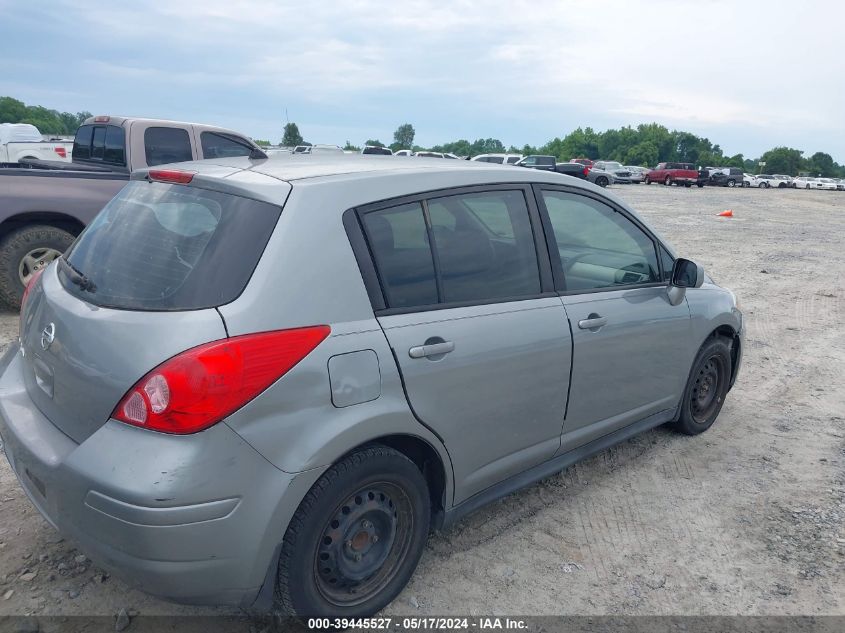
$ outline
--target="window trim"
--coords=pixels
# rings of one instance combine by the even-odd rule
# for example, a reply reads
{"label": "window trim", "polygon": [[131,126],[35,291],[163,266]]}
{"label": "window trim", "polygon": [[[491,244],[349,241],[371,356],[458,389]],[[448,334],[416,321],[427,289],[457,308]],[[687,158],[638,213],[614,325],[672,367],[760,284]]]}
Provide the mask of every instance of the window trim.
{"label": "window trim", "polygon": [[[378,201],[347,209],[343,214],[343,223],[376,317],[503,303],[553,297],[558,294],[554,286],[553,270],[546,244],[544,225],[531,184],[523,181],[473,185],[432,190]],[[528,295],[499,297],[491,299],[450,302],[395,308],[387,307],[386,295],[377,270],[373,253],[363,228],[363,216],[373,212],[403,205],[417,203],[422,207],[427,230],[431,230],[428,212],[428,200],[466,194],[517,190],[522,192],[528,213],[540,283],[540,292]],[[442,297],[441,283],[436,250],[430,246],[435,268],[435,278],[438,290],[438,298]]]}
{"label": "window trim", "polygon": [[569,296],[643,288],[668,287],[668,282],[663,281],[609,286],[600,288],[572,290],[566,290],[566,282],[548,210],[543,197],[543,191],[555,191],[590,198],[607,206],[627,219],[643,232],[651,242],[658,267],[659,279],[663,279],[663,269],[659,251],[661,245],[671,254],[672,250],[665,246],[654,234],[649,228],[620,205],[602,195],[578,187],[541,183],[533,184],[534,192],[546,235],[546,246],[551,263],[558,296]]}

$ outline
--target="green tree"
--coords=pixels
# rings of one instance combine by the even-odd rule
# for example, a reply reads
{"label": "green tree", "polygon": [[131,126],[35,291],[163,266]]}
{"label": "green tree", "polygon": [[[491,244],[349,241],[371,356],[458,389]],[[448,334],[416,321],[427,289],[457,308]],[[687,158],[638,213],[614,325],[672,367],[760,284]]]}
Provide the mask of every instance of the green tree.
{"label": "green tree", "polygon": [[271,144],[268,140],[254,139],[253,140],[256,145],[257,145],[261,147],[266,147],[271,145]]}
{"label": "green tree", "polygon": [[392,147],[396,146],[397,149],[412,149],[415,135],[415,129],[410,123],[406,123],[399,126],[394,133],[394,144],[390,145]]}
{"label": "green tree", "polygon": [[284,146],[289,147],[293,147],[304,144],[303,138],[299,131],[297,124],[292,122],[285,123],[283,137],[281,143]]}
{"label": "green tree", "polygon": [[350,144],[352,143],[348,140],[347,139],[346,144],[343,148],[346,151],[353,151],[358,152],[362,149],[360,147]]}
{"label": "green tree", "polygon": [[650,141],[643,141],[632,147],[625,153],[624,164],[650,167],[654,167],[659,161],[659,151],[655,143]]}
{"label": "green tree", "polygon": [[24,103],[16,99],[9,97],[0,97],[0,123],[17,123],[27,116],[27,109]]}
{"label": "green tree", "polygon": [[365,146],[385,147],[385,146],[381,141],[377,140],[370,139],[365,142]]}
{"label": "green tree", "polygon": [[802,156],[803,152],[797,149],[780,146],[772,149],[764,153],[757,162],[761,161],[766,163],[764,170],[767,173],[773,173],[791,175],[796,175],[805,168],[805,160]]}
{"label": "green tree", "polygon": [[839,166],[835,163],[833,159],[829,154],[822,152],[816,152],[808,159],[807,170],[814,175],[819,174],[824,177],[831,177],[836,176],[839,172]]}

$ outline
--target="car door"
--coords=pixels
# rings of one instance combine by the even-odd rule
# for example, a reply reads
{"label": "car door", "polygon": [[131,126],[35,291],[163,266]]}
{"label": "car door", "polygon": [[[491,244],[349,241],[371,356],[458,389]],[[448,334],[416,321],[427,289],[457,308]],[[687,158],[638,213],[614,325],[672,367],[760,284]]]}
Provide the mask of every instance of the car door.
{"label": "car door", "polygon": [[453,460],[456,503],[553,456],[558,449],[566,405],[571,355],[571,339],[565,312],[554,288],[544,241],[536,231],[541,224],[530,188],[511,185],[469,189],[358,210],[374,262],[386,308],[375,311],[399,366],[411,408],[418,419],[442,438]]}
{"label": "car door", "polygon": [[541,212],[547,227],[547,238],[557,285],[568,317],[573,338],[573,360],[570,395],[562,440],[562,452],[571,449],[650,416],[670,417],[678,403],[688,374],[692,350],[690,313],[686,300],[673,307],[667,296],[668,269],[671,265],[671,256],[637,220],[620,207],[599,195],[570,189],[545,187],[538,189]]}

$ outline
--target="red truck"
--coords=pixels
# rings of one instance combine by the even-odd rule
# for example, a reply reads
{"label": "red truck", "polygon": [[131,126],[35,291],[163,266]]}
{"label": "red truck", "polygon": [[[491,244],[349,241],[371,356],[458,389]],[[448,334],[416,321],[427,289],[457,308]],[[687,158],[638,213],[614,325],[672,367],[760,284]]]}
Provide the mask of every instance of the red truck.
{"label": "red truck", "polygon": [[659,182],[670,187],[673,183],[679,186],[691,187],[694,183],[699,187],[703,187],[706,178],[702,178],[701,174],[692,164],[682,163],[665,162],[659,164],[645,176],[645,181],[647,185],[653,182]]}

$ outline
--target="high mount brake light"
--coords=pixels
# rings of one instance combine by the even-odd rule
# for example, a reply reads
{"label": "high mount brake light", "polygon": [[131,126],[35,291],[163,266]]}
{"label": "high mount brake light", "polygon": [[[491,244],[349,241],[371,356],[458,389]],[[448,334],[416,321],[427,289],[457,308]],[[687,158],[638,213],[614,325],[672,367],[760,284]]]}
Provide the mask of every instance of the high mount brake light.
{"label": "high mount brake light", "polygon": [[110,120],[110,116],[104,115],[97,115],[99,116],[95,116],[94,121],[98,123],[102,123],[109,122]]}
{"label": "high mount brake light", "polygon": [[159,365],[142,378],[126,393],[112,413],[114,419],[140,427],[172,434],[190,434],[209,428],[248,403],[285,374],[317,347],[331,332],[329,325],[316,326],[246,335],[215,341],[185,351]]}
{"label": "high mount brake light", "polygon": [[189,184],[196,172],[175,170],[150,170],[147,174],[148,179],[152,181],[165,182],[179,184]]}

